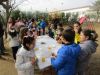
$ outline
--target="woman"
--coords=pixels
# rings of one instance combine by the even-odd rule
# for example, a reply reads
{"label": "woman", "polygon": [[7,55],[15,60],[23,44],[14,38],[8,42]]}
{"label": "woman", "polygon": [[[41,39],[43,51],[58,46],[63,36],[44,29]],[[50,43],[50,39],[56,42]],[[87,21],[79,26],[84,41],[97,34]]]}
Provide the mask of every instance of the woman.
{"label": "woman", "polygon": [[79,22],[75,22],[74,25],[75,36],[75,40],[74,40],[77,45],[80,41],[80,33],[82,29],[81,28],[81,24]]}
{"label": "woman", "polygon": [[8,28],[7,32],[8,31],[9,32],[12,27],[15,27],[15,19],[12,17],[10,17],[7,24]]}
{"label": "woman", "polygon": [[16,60],[16,54],[18,50],[19,46],[19,41],[18,32],[14,29],[16,28],[11,28],[9,31],[9,45],[12,49],[12,52],[14,60]]}
{"label": "woman", "polygon": [[97,44],[95,41],[96,41],[97,35],[95,31],[89,30],[82,30],[80,34],[80,44],[79,44],[81,48],[81,50],[80,54],[78,58],[77,71],[77,75],[86,75],[86,71],[88,70],[89,62],[92,54],[96,52]]}
{"label": "woman", "polygon": [[61,38],[61,39],[64,44],[58,51],[57,56],[54,54],[52,54],[51,63],[53,67],[54,67],[57,72],[57,75],[75,75],[75,70],[76,66],[75,68],[76,62],[76,61],[78,57],[80,50],[80,46],[74,43],[74,35],[75,35],[73,31],[69,30],[67,30],[63,32]]}

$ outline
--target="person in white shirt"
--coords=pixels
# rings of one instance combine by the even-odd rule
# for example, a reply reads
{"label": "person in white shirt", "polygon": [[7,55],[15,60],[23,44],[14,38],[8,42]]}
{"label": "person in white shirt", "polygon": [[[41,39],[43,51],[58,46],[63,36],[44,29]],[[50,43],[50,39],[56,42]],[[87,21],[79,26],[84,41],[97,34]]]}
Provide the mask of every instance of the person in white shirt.
{"label": "person in white shirt", "polygon": [[34,75],[34,65],[36,60],[35,57],[34,50],[33,50],[35,45],[35,41],[34,37],[30,36],[25,36],[23,39],[23,45],[18,51],[16,57],[17,57],[16,61],[15,66],[18,72],[18,75]]}
{"label": "person in white shirt", "polygon": [[19,46],[19,41],[18,32],[15,30],[16,29],[12,27],[9,31],[9,44],[12,49],[12,52],[14,60],[16,60],[16,54],[18,50]]}

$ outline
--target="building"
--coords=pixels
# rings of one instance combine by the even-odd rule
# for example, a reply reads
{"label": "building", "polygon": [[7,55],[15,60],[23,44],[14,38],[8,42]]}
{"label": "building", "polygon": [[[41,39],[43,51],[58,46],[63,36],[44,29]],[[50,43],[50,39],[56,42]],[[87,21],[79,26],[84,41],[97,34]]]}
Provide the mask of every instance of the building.
{"label": "building", "polygon": [[58,13],[62,13],[62,12],[66,14],[66,13],[77,14],[78,12],[79,16],[80,17],[81,17],[90,13],[92,13],[90,7],[92,6],[85,6],[81,7],[73,8],[69,9],[61,10],[50,12],[51,14]]}

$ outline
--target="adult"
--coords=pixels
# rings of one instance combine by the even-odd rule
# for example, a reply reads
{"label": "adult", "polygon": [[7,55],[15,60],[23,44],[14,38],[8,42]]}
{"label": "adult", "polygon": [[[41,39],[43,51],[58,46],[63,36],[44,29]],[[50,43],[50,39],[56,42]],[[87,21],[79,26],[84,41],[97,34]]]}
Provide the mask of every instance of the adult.
{"label": "adult", "polygon": [[[96,41],[95,43],[97,37],[97,33],[95,31],[89,30],[82,30],[80,36],[80,44],[79,44],[81,48],[81,50],[78,58],[77,69],[77,74],[75,75],[86,75],[87,71],[88,71],[90,59],[92,55],[92,54],[96,52],[97,45]],[[87,75],[89,75],[88,73]]]}
{"label": "adult", "polygon": [[19,19],[18,19],[15,24],[15,28],[17,32],[19,32],[21,27],[25,27],[25,24],[23,20]]}
{"label": "adult", "polygon": [[15,24],[15,19],[12,17],[11,16],[8,20],[7,27],[8,28],[7,30],[9,33],[9,31]]}
{"label": "adult", "polygon": [[32,18],[28,26],[29,29],[36,28],[36,20],[33,18]]}
{"label": "adult", "polygon": [[4,47],[3,37],[4,33],[3,25],[0,20],[0,55],[3,55],[4,53],[5,48]]}
{"label": "adult", "polygon": [[14,60],[16,60],[16,54],[18,50],[19,46],[19,38],[18,33],[15,28],[11,28],[9,32],[9,46],[11,47]]}
{"label": "adult", "polygon": [[57,29],[57,25],[61,24],[60,23],[60,19],[58,18],[53,19],[52,21],[54,25],[54,29],[56,30]]}

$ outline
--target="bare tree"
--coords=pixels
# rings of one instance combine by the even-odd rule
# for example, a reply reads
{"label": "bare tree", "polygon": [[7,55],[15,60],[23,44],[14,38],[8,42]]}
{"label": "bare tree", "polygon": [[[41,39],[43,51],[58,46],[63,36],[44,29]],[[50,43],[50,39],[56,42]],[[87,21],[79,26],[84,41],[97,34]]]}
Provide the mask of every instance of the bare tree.
{"label": "bare tree", "polygon": [[11,13],[14,9],[20,5],[25,1],[27,0],[21,0],[17,3],[18,0],[4,0],[4,2],[1,2],[0,5],[2,5],[2,6],[6,11],[6,13],[7,21]]}
{"label": "bare tree", "polygon": [[0,0],[0,3],[8,1],[6,0]]}
{"label": "bare tree", "polygon": [[[6,19],[5,23],[6,31],[8,27],[7,28],[7,23],[12,11],[15,9],[17,8],[15,7],[17,7],[23,3],[23,2],[27,0],[20,0],[18,3],[18,0],[0,0],[0,5],[5,9],[6,15]],[[7,37],[7,32],[6,33],[6,39]]]}

